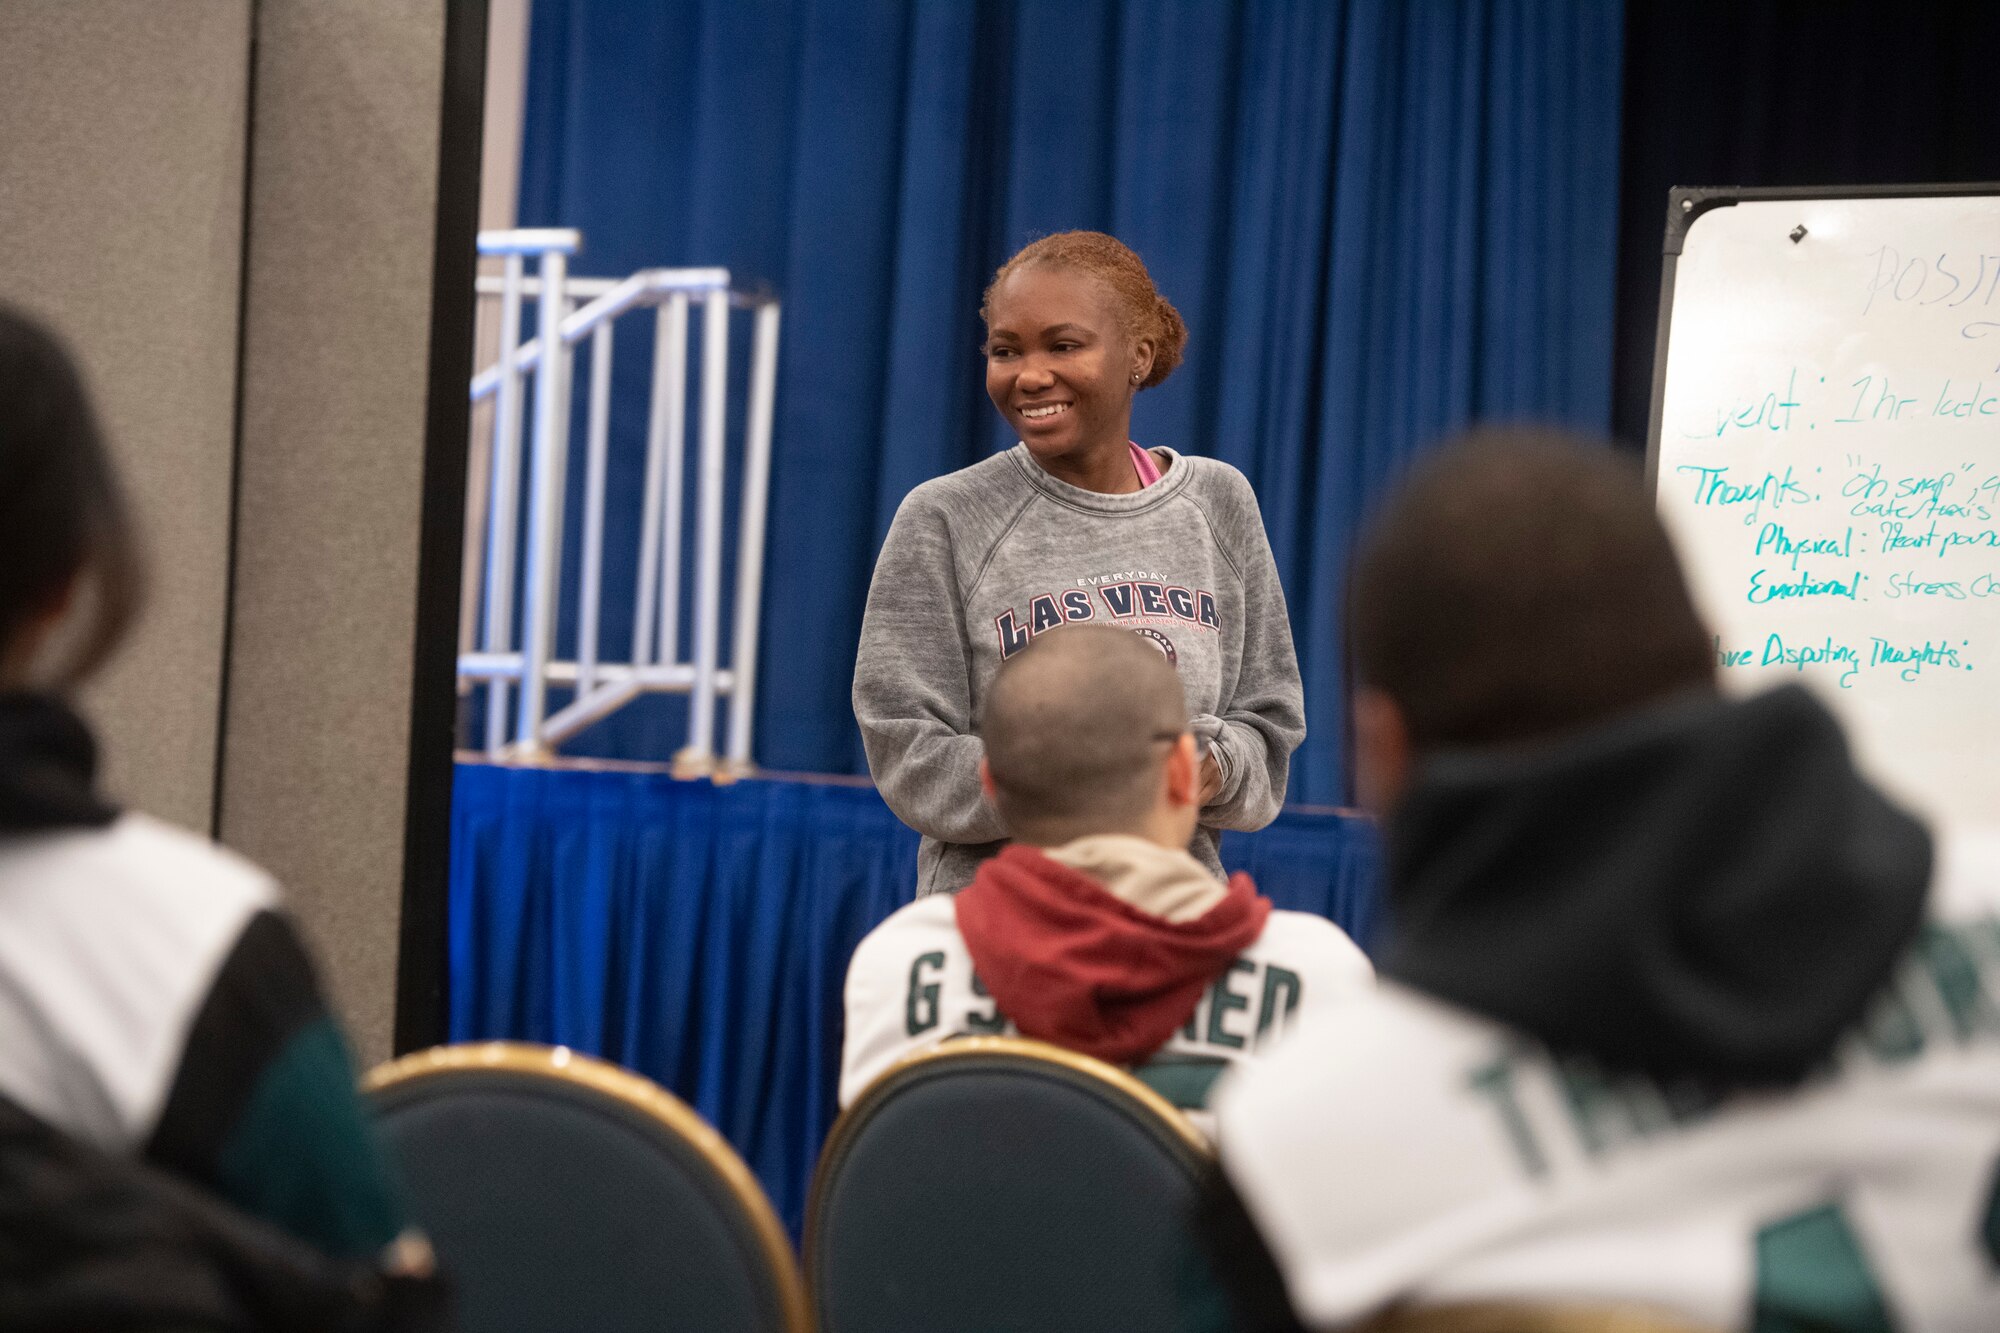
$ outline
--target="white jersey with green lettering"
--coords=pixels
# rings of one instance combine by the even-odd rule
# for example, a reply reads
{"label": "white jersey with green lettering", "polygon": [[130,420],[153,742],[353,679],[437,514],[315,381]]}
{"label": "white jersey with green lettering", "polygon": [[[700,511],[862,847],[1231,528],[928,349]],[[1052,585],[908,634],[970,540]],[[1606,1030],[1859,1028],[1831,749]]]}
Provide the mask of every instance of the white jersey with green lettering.
{"label": "white jersey with green lettering", "polygon": [[1928,920],[1904,966],[1825,1073],[1792,1092],[1714,1099],[1640,1079],[1607,1079],[1580,1060],[1555,1060],[1519,1034],[1391,983],[1309,1025],[1273,1056],[1223,1085],[1217,1107],[1223,1163],[1278,1263],[1295,1309],[1309,1327],[1333,1326],[1391,1302],[1512,1301],[1650,1304],[1720,1328],[1766,1330],[1995,1330],[2000,1317],[2000,837],[1940,842]]}
{"label": "white jersey with green lettering", "polygon": [[[1271,912],[1261,936],[1210,984],[1187,1023],[1136,1074],[1206,1130],[1209,1126],[1202,1110],[1219,1075],[1232,1064],[1259,1057],[1291,1024],[1335,1009],[1373,987],[1373,966],[1345,933],[1321,916],[1278,910]],[[982,985],[958,930],[951,896],[929,895],[899,910],[860,943],[850,964],[845,993],[846,1024],[839,1092],[842,1107],[898,1060],[952,1038],[973,1035],[1020,1035]]]}

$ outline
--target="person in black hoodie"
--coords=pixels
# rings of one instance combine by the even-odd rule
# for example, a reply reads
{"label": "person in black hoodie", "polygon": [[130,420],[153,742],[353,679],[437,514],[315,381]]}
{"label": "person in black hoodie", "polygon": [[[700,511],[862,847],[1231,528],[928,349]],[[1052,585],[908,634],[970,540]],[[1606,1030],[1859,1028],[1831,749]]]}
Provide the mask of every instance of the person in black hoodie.
{"label": "person in black hoodie", "polygon": [[[278,1233],[291,1272],[304,1272],[314,1252],[362,1271],[417,1277],[429,1271],[429,1246],[408,1225],[398,1187],[361,1104],[347,1047],[321,996],[305,951],[266,874],[202,838],[116,807],[96,785],[96,743],[66,695],[114,650],[141,602],[142,567],[132,526],[80,377],[64,347],[28,318],[0,308],[0,1181],[11,1203],[0,1223],[0,1306],[15,1327],[32,1284],[57,1281],[72,1260],[86,1265],[73,1287],[107,1297],[105,1272],[160,1274],[160,1237],[203,1237],[179,1253],[218,1254],[219,1237]],[[115,1254],[60,1251],[59,1237],[102,1247],[113,1233],[148,1238],[147,1267],[138,1270]],[[189,1187],[247,1219],[194,1218]],[[179,1178],[172,1188],[147,1188],[145,1170]],[[62,1200],[62,1216],[37,1214],[35,1199]],[[118,1324],[103,1305],[89,1327]],[[89,1216],[92,1198],[116,1212]],[[147,1290],[117,1288],[143,1305]],[[242,1286],[244,1265],[223,1285]]]}
{"label": "person in black hoodie", "polygon": [[1359,553],[1351,588],[1356,770],[1362,801],[1385,820],[1391,929],[1377,992],[1308,1029],[1219,1093],[1222,1171],[1203,1214],[1209,1261],[1243,1330],[1339,1327],[1392,1306],[1503,1302],[1643,1306],[1715,1329],[1967,1329],[2000,1327],[2000,841],[1979,835],[1939,839],[1856,772],[1837,722],[1796,684],[1738,700],[1717,693],[1711,645],[1637,472],[1605,448],[1520,433],[1471,439],[1432,456],[1382,514]]}

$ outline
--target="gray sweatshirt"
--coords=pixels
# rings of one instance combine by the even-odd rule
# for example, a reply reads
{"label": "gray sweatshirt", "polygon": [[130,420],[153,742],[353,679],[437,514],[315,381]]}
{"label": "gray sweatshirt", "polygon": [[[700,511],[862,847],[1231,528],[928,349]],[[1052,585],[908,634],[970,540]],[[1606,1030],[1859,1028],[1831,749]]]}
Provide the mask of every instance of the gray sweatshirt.
{"label": "gray sweatshirt", "polygon": [[1218,798],[1204,809],[1191,852],[1220,875],[1214,829],[1255,830],[1276,817],[1286,788],[1290,755],[1305,736],[1302,691],[1283,595],[1254,494],[1244,476],[1223,462],[1155,449],[1166,474],[1143,491],[1115,496],[1083,490],[1052,477],[1020,446],[914,489],[899,507],[874,570],[857,657],[852,699],[874,779],[892,811],[921,834],[917,894],[961,889],[1004,842],[1004,828],[980,789],[977,721],[985,689],[1003,660],[1045,630],[1067,623],[1122,624],[1143,635],[1176,664],[1199,737],[1216,757],[1224,780]]}

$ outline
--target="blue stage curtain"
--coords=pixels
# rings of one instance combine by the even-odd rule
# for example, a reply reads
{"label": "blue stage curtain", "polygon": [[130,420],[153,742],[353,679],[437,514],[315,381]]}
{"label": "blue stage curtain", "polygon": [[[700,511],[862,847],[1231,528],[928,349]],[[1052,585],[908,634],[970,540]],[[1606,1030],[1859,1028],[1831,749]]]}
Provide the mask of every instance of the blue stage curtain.
{"label": "blue stage curtain", "polygon": [[[658,1080],[696,1107],[746,1157],[796,1236],[817,1151],[835,1114],[845,968],[859,938],[908,899],[914,881],[916,841],[867,786],[757,780],[721,787],[648,773],[512,768],[464,764],[456,772],[450,900],[450,1034],[454,1041],[508,1038],[566,1045],[616,1061]],[[1252,872],[1277,905],[1330,916],[1364,942],[1370,937],[1379,854],[1370,825],[1337,815],[1288,812],[1263,833],[1224,838],[1224,860]]]}
{"label": "blue stage curtain", "polygon": [[[1293,765],[1292,800],[1330,805],[1347,801],[1341,605],[1346,561],[1361,517],[1413,455],[1473,419],[1540,417],[1600,431],[1608,425],[1623,6],[1603,0],[1129,0],[536,0],[519,217],[524,225],[575,225],[588,237],[578,272],[615,275],[653,264],[718,264],[776,287],[785,300],[756,757],[767,768],[829,773],[865,772],[847,691],[872,560],[898,501],[917,482],[975,461],[1004,440],[983,394],[977,311],[982,285],[1008,253],[1038,234],[1077,226],[1110,230],[1135,245],[1193,330],[1188,364],[1164,388],[1142,395],[1133,430],[1140,442],[1222,457],[1246,471],[1261,497],[1304,669],[1310,735]],[[621,325],[610,493],[628,498],[639,486],[649,330]],[[684,705],[656,697],[614,717],[571,748],[608,756],[663,759],[681,742]],[[614,562],[602,642],[614,654],[629,641],[631,575]],[[636,505],[612,508],[610,550],[635,550]]]}

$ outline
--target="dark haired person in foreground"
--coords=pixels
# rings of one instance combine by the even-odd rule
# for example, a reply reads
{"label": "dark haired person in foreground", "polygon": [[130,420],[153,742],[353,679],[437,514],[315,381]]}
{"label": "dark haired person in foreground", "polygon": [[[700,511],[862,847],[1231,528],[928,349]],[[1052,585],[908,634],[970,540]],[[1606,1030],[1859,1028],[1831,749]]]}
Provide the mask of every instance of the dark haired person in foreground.
{"label": "dark haired person in foreground", "polygon": [[[265,873],[201,838],[115,807],[95,784],[96,745],[66,694],[115,648],[140,601],[141,570],[133,531],[80,378],[62,346],[29,320],[0,308],[0,1092],[8,1174],[0,1186],[0,1322],[13,1320],[25,1277],[55,1280],[62,1244],[132,1246],[144,1259],[111,1255],[88,1287],[95,1314],[77,1326],[122,1327],[112,1295],[146,1299],[145,1283],[168,1281],[164,1255],[176,1238],[196,1250],[236,1227],[193,1224],[177,1202],[146,1210],[143,1186],[89,1162],[141,1159],[332,1257],[376,1261],[399,1273],[427,1269],[429,1249],[412,1232],[357,1095],[347,1049],[319,994],[305,953]],[[28,1188],[18,1190],[23,1150],[45,1155]],[[50,1148],[43,1126],[82,1146]],[[61,1214],[35,1214],[38,1198]],[[110,1212],[118,1199],[140,1211]]]}
{"label": "dark haired person in foreground", "polygon": [[1224,1067],[1259,1056],[1295,1016],[1332,1009],[1370,985],[1373,970],[1357,947],[1332,923],[1310,914],[1273,910],[1243,874],[1224,884],[1187,850],[1200,810],[1200,764],[1179,677],[1161,654],[1135,632],[1082,625],[1050,632],[999,668],[980,724],[982,782],[1014,844],[980,866],[971,885],[954,896],[932,895],[900,910],[861,942],[849,967],[841,1092],[843,1105],[898,1059],[956,1036],[1021,1033],[1138,1070],[1169,1101],[1197,1113]]}
{"label": "dark haired person in foreground", "polygon": [[1237,1329],[1338,1327],[1397,1302],[1640,1305],[1717,1329],[1964,1330],[2000,1328],[2000,846],[1991,839],[1937,839],[1856,772],[1835,719],[1796,685],[1735,701],[1716,693],[1709,642],[1639,478],[1606,450],[1504,435],[1448,448],[1419,469],[1367,538],[1351,586],[1357,773],[1364,802],[1386,818],[1392,933],[1379,989],[1311,1026],[1220,1093],[1220,1150],[1226,1178],[1206,1216],[1211,1261],[1234,1295]]}

